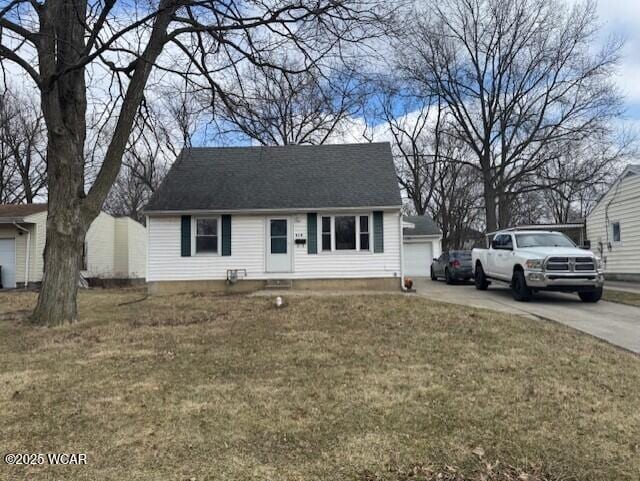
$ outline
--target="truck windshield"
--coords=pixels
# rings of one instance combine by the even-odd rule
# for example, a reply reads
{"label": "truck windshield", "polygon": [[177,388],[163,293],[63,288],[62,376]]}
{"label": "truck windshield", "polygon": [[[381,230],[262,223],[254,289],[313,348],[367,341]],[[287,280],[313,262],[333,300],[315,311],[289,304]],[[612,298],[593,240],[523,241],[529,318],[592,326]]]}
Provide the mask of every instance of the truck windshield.
{"label": "truck windshield", "polygon": [[516,237],[517,246],[520,248],[535,247],[575,247],[575,245],[569,238],[562,234],[558,233],[530,233],[528,234],[517,234]]}

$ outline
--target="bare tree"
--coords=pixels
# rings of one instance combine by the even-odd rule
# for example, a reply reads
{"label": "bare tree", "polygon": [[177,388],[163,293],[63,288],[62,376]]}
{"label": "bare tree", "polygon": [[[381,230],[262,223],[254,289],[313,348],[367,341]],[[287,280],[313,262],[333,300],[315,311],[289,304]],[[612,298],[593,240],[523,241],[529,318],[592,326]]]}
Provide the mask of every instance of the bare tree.
{"label": "bare tree", "polygon": [[324,144],[344,123],[351,116],[355,116],[362,103],[363,89],[352,70],[343,65],[343,70],[336,70],[326,73],[316,66],[305,68],[301,60],[284,59],[285,69],[252,64],[237,72],[238,78],[231,82],[235,87],[216,103],[207,98],[216,110],[217,125],[223,134],[238,134],[264,145],[313,144]]}
{"label": "bare tree", "polygon": [[449,132],[451,117],[439,99],[434,97],[416,98],[398,78],[384,81],[379,88],[383,93],[381,97],[381,114],[391,136],[399,184],[404,191],[409,204],[406,209],[412,213],[432,216],[442,231],[444,250],[462,248],[469,228],[478,224],[480,211],[479,199],[481,194],[478,184],[479,178],[476,170],[463,161],[471,154],[469,148]]}
{"label": "bare tree", "polygon": [[[144,2],[117,2],[113,0],[49,0],[38,2],[31,0],[13,0],[0,6],[0,59],[6,74],[8,64],[19,67],[38,88],[48,136],[47,154],[49,207],[42,287],[32,319],[35,323],[56,324],[77,319],[76,297],[83,240],[118,175],[131,130],[142,101],[153,70],[169,75],[180,75],[195,89],[209,89],[224,99],[227,93],[219,78],[219,74],[246,62],[269,67],[274,52],[288,49],[299,53],[310,66],[344,42],[355,42],[369,34],[364,27],[380,20],[379,9],[367,0],[339,0],[207,1],[167,0]],[[94,105],[97,97],[105,104],[98,117],[117,120],[111,134],[106,137],[100,165],[87,191],[85,171],[88,108]],[[99,96],[91,89],[98,84],[101,88]]]}
{"label": "bare tree", "polygon": [[444,114],[439,104],[433,105],[433,98],[420,99],[409,95],[387,83],[383,88],[384,93],[381,98],[381,112],[393,141],[392,146],[395,160],[398,182],[411,203],[412,210],[418,215],[425,215],[432,199],[434,185],[439,168],[441,139],[442,126]]}
{"label": "bare tree", "polygon": [[0,200],[4,203],[31,203],[46,190],[46,131],[42,114],[35,100],[25,95],[19,95],[6,88],[0,98],[0,178]]}
{"label": "bare tree", "polygon": [[610,41],[599,52],[593,47],[598,32],[593,1],[581,2],[570,8],[555,0],[444,0],[416,14],[416,26],[399,47],[398,66],[422,94],[439,95],[453,117],[454,134],[467,143],[474,155],[466,161],[479,171],[482,180],[487,230],[493,230],[510,222],[510,208],[520,195],[540,188],[535,182],[538,171],[549,160],[544,155],[554,143],[580,140],[607,131],[611,120],[621,112],[621,100],[611,80],[621,46],[620,42]]}
{"label": "bare tree", "polygon": [[563,223],[585,219],[590,210],[615,180],[621,171],[624,161],[636,153],[635,136],[624,131],[619,137],[595,137],[576,142],[570,142],[558,146],[558,150],[550,156],[552,160],[544,165],[539,172],[539,181],[543,187],[542,194],[551,218],[556,222]]}

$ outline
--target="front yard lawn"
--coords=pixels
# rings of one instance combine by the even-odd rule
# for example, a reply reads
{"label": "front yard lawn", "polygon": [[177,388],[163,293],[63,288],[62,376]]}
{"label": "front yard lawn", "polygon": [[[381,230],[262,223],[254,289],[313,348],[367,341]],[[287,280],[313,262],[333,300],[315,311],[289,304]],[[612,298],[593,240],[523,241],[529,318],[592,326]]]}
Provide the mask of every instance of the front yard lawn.
{"label": "front yard lawn", "polygon": [[[145,296],[140,290],[94,290],[81,293],[81,323],[54,329],[34,328],[24,322],[36,299],[33,293],[0,293],[0,442],[3,452],[87,453],[87,466],[0,466],[0,479],[139,480],[381,480],[436,479],[438,469],[445,472],[443,479],[534,480],[637,480],[640,476],[640,358],[558,325],[394,295],[305,297],[285,295],[287,306],[276,310],[271,299],[258,297],[190,295],[166,296],[125,304]],[[510,474],[494,475],[508,465]]]}
{"label": "front yard lawn", "polygon": [[603,300],[636,306],[640,306],[640,294],[638,293],[623,291],[612,289],[605,289],[603,297]]}

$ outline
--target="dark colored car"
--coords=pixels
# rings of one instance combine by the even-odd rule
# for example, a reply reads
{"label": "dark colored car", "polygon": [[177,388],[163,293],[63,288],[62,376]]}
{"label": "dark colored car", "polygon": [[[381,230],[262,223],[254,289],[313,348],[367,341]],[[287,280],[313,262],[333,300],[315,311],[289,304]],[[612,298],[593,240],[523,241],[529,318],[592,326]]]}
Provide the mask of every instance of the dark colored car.
{"label": "dark colored car", "polygon": [[471,251],[455,250],[445,252],[438,258],[433,260],[431,267],[431,278],[434,282],[439,278],[444,278],[449,285],[456,281],[466,281],[473,278]]}

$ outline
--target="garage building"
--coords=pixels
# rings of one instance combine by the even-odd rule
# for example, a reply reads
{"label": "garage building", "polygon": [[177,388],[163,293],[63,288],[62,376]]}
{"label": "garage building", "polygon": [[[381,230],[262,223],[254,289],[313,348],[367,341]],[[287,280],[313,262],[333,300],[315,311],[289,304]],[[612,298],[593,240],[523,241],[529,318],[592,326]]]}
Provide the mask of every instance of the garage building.
{"label": "garage building", "polygon": [[403,238],[404,254],[404,275],[410,277],[428,277],[430,273],[430,266],[433,259],[439,257],[441,253],[441,249],[442,233],[433,219],[427,216],[404,216]]}
{"label": "garage building", "polygon": [[[102,211],[91,225],[85,239],[81,275],[88,280],[125,280],[144,279],[146,274],[146,228],[128,217],[114,217]],[[44,263],[43,256],[46,238],[47,204],[0,205],[0,288],[7,289],[37,284],[42,281]]]}

